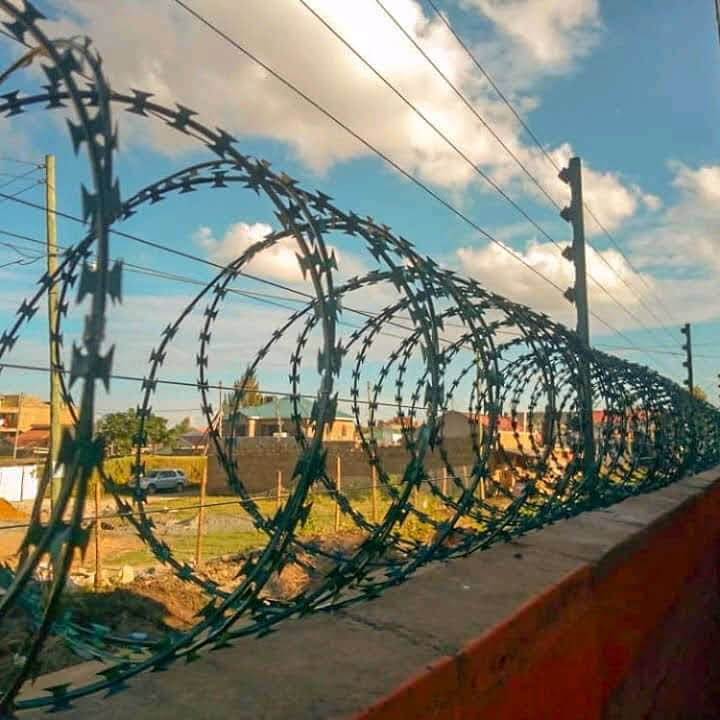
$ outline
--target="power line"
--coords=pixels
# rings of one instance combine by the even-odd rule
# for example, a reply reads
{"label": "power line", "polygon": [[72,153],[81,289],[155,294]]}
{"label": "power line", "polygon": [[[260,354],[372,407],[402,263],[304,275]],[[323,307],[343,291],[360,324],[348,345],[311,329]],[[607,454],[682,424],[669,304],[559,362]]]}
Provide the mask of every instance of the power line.
{"label": "power line", "polygon": [[527,262],[510,248],[500,241],[458,209],[383,152],[353,130],[325,108],[276,71],[266,64],[208,20],[187,5],[181,0],[172,0],[190,14],[243,54],[261,67],[276,79],[290,89],[348,133],[358,141],[390,165],[397,171],[489,240],[497,245],[561,293],[565,292],[559,286]]}
{"label": "power line", "polygon": [[349,42],[343,35],[332,26],[317,12],[303,0],[298,0],[303,7],[315,17],[318,21],[358,59],[387,87],[409,108],[419,117],[457,154],[499,194],[533,226],[545,237],[560,249],[559,245],[532,217],[491,178],[434,123],[411,101],[353,46]]}
{"label": "power line", "polygon": [[[236,288],[226,288],[229,293],[247,298],[292,312],[296,312],[297,308],[289,307],[281,302],[306,302],[306,299],[240,290]],[[207,286],[204,281],[135,264],[123,261],[124,267],[134,273],[153,277],[203,287]],[[0,229],[0,234],[6,234],[26,240],[44,246],[43,242],[31,237]],[[377,317],[377,313],[344,306],[346,310],[370,319]],[[402,324],[396,320],[387,320],[387,325],[405,330],[413,333],[416,329]],[[379,330],[377,335],[405,341],[407,337],[384,330]],[[522,334],[499,330],[494,331],[499,335],[505,335],[515,338],[521,338]],[[346,321],[339,320],[337,324],[354,329],[362,328]],[[444,326],[467,331],[467,326],[448,323]],[[439,340],[448,345],[452,345],[453,341],[439,335]],[[57,245],[59,249],[67,251],[67,246]],[[45,255],[37,255],[33,261],[45,257]],[[410,320],[398,314],[398,318],[404,320]],[[303,293],[308,299],[312,299],[311,295]],[[114,262],[116,258],[109,258],[110,263]],[[466,342],[461,345],[467,348]],[[273,364],[266,361],[266,364]]]}
{"label": "power line", "polygon": [[[481,123],[547,199],[557,210],[562,210],[561,206],[511,149],[499,136],[488,122],[483,118],[474,105],[468,98],[452,81],[432,59],[380,0],[376,0],[376,3],[395,26],[431,66],[434,70],[470,111]],[[640,303],[647,312],[663,327],[663,322],[635,291],[616,269],[611,265],[598,249],[586,240],[587,244],[610,270],[628,289]],[[630,314],[630,310],[626,309],[591,273],[587,273],[591,280],[597,285],[615,302]],[[548,234],[544,233],[553,244],[560,249],[559,245]],[[630,315],[642,326],[649,330],[635,315]]]}
{"label": "power line", "polygon": [[[162,279],[198,286],[206,286],[204,281],[189,277],[123,261],[126,268],[132,272]],[[275,301],[290,302],[305,302],[305,299],[240,290],[236,288],[228,288],[228,292],[279,307],[292,312],[297,308],[292,308]],[[43,242],[34,238],[5,230],[0,229],[0,233],[23,239],[44,246]],[[346,307],[347,310],[369,318],[378,316],[372,312]],[[645,348],[636,346],[629,348],[601,345],[607,349],[633,349],[637,351],[646,352]],[[404,337],[384,330],[379,332],[380,335],[397,339],[405,339]],[[507,335],[516,338],[522,338],[521,334],[507,331],[497,330],[497,334]],[[466,326],[450,323],[444,323],[445,327],[467,330]],[[412,331],[412,327],[403,326],[396,321],[387,323],[405,330]],[[340,324],[357,329],[355,325],[340,320]],[[440,337],[443,342],[450,343],[450,340]],[[58,245],[59,249],[64,250],[69,248]],[[601,322],[602,318],[596,318]],[[114,261],[111,257],[110,262]]]}
{"label": "power line", "polygon": [[[110,232],[148,246],[219,269],[226,269],[223,265],[199,257],[134,235],[110,228]],[[253,274],[241,272],[240,275],[249,279],[281,289],[310,300],[315,299],[310,294]],[[614,333],[633,346],[633,341],[623,333],[612,326],[591,310],[591,316]],[[19,198],[15,198],[0,192],[0,198],[10,199],[14,201],[45,212],[45,208],[39,204]],[[44,246],[45,243],[29,236],[5,230],[0,230],[0,234],[22,239]],[[157,270],[130,263],[124,263],[129,267],[141,272],[152,273],[157,276],[169,274]],[[369,318],[376,317],[375,313],[354,308],[346,305],[343,309]],[[85,225],[81,218],[56,209],[55,214],[61,217]],[[201,281],[181,276],[177,276],[173,279],[198,285]],[[230,288],[232,293],[251,296],[260,294]],[[407,330],[412,329],[391,320],[388,324]],[[399,337],[383,330],[381,334],[393,337]],[[58,246],[66,251],[68,247]],[[286,302],[290,298],[280,298]],[[455,326],[464,330],[464,326]],[[451,341],[439,338],[445,342]]]}
{"label": "power line", "polygon": [[513,105],[504,94],[462,39],[444,15],[432,0],[426,0],[431,7],[471,60],[512,113],[537,146],[559,173],[560,168],[531,129],[516,110]]}
{"label": "power line", "polygon": [[19,196],[38,186],[43,184],[45,182],[42,180],[38,180],[30,185],[25,187],[11,195],[10,194],[2,193],[0,191],[0,203],[1,203],[7,200],[11,200],[22,203],[26,203],[26,201],[21,200]]}
{"label": "power line", "polygon": [[[387,87],[430,128],[479,175],[534,227],[558,249],[563,250],[557,241],[475,163],[434,123],[353,46],[349,42],[343,35],[330,25],[322,16],[309,6],[305,0],[299,0],[300,4],[309,12],[338,40],[356,57]],[[630,310],[620,301],[599,281],[588,271],[588,276],[602,291],[630,317],[648,332],[653,332],[635,313]],[[493,131],[494,137],[503,145],[531,178],[533,176],[529,172]],[[605,264],[622,280],[620,276],[604,258],[598,253]],[[395,21],[393,16],[376,0],[390,18]],[[488,124],[476,113],[477,117],[489,128]],[[559,208],[556,202],[546,193],[553,203]],[[434,63],[423,53],[428,60],[437,69]],[[421,52],[423,51],[409,38]],[[535,179],[536,184],[541,187],[540,183]],[[463,94],[456,90],[463,99]],[[397,27],[403,28],[396,22]]]}
{"label": "power line", "polygon": [[465,95],[447,76],[395,17],[380,0],[375,0],[377,4],[396,27],[416,49],[453,91],[468,109],[510,156],[539,190],[558,211],[563,208],[530,171],[483,117]]}
{"label": "power line", "polygon": [[44,164],[36,161],[29,161],[3,155],[0,156],[0,160],[22,164],[32,166],[38,169],[44,168]]}
{"label": "power line", "polygon": [[[204,281],[173,273],[169,273],[144,266],[123,261],[125,266],[132,272],[159,278],[199,286],[206,286]],[[290,302],[305,302],[305,299],[240,290],[236,288],[228,288],[228,292],[281,308],[293,312],[297,308],[292,308],[275,301]],[[618,350],[629,349],[647,354],[648,350],[636,345],[625,335],[606,324],[608,328],[618,334],[632,345],[628,348],[621,348],[613,346],[605,346],[605,350],[612,349]],[[28,236],[0,229],[0,234],[8,235],[40,245],[45,246],[44,242]],[[345,306],[346,310],[368,318],[378,317],[375,313]],[[384,336],[402,340],[407,338],[384,330],[377,333]],[[414,328],[403,325],[396,321],[390,321],[386,324],[413,332]],[[497,329],[497,333],[515,338],[522,338],[521,334]],[[444,326],[465,330],[465,326],[446,322]],[[339,324],[358,329],[355,325],[341,320]],[[451,341],[441,336],[439,340],[452,345]],[[604,323],[604,319],[592,314],[599,322]],[[67,246],[58,245],[59,249],[67,251]],[[308,299],[313,298],[308,293],[301,293]],[[45,255],[38,255],[37,260]],[[262,281],[264,278],[255,278]],[[115,259],[111,258],[110,263]]]}
{"label": "power line", "polygon": [[25,178],[33,173],[37,172],[39,168],[34,167],[29,170],[19,175],[15,174],[2,173],[2,175],[6,177],[12,178],[0,185],[0,189],[6,187],[12,184],[17,181]]}
{"label": "power line", "polygon": [[[532,272],[556,289],[563,296],[565,291],[553,281],[526,261],[514,251],[496,238],[453,205],[367,140],[349,127],[328,110],[301,90],[290,81],[258,58],[219,28],[181,0],[172,0],[178,5],[232,46],[261,67],[269,74],[299,96],[362,144],[455,215],[505,251]],[[603,325],[629,342],[633,342],[607,322],[598,317],[594,312],[590,313]]]}
{"label": "power line", "polygon": [[29,265],[39,260],[42,256],[37,257],[37,258],[29,260],[26,258],[20,258],[0,265],[0,269],[15,265]]}
{"label": "power line", "polygon": [[[414,404],[383,401],[372,401],[349,397],[338,397],[337,402],[362,405],[373,405],[397,408],[409,408],[416,407]],[[0,369],[10,369],[50,373],[52,368],[42,365],[33,365],[0,361]],[[157,378],[153,378],[152,382],[161,385],[198,389],[199,381],[168,380]],[[319,394],[298,393],[269,389],[261,389],[262,393],[283,397],[293,397],[309,399],[316,399]],[[121,374],[109,374],[108,379],[143,383],[147,382],[147,378],[137,376]],[[208,390],[228,390],[227,385],[203,383],[203,387]],[[55,371],[68,375],[71,371],[61,366],[56,366]]]}
{"label": "power line", "polygon": [[[226,266],[180,250],[148,240],[139,236],[124,232],[111,227],[108,231],[113,234],[168,253],[180,257],[200,263],[216,269],[224,270]],[[241,276],[306,297],[311,297],[309,294],[270,280],[245,272],[240,272]],[[0,192],[0,203],[4,199],[10,200],[41,211],[46,212],[45,206]],[[56,209],[51,211],[57,216],[85,226],[85,221],[81,218]],[[33,239],[34,243],[38,241]]]}
{"label": "power line", "polygon": [[37,255],[37,253],[34,253],[31,255],[26,254],[28,248],[11,243],[0,241],[0,245],[7,248],[12,250],[22,256],[29,259],[33,259],[37,257],[46,257],[43,255]]}
{"label": "power line", "polygon": [[[297,308],[284,305],[275,301],[290,302],[306,302],[314,299],[312,295],[296,290],[304,298],[291,297],[267,294],[233,288],[227,288],[228,293],[245,297],[292,312],[296,312]],[[201,280],[136,264],[123,260],[124,267],[134,273],[201,287],[205,287],[207,283]],[[378,317],[377,313],[350,307],[345,305],[343,309],[370,319]],[[44,246],[43,242],[34,238],[5,230],[0,229],[0,233],[23,239]],[[382,329],[378,334],[390,338],[403,340],[407,338]],[[416,328],[405,326],[396,321],[388,321],[387,325],[414,332]],[[496,330],[497,334],[506,335],[517,338],[522,337],[519,333]],[[451,327],[467,331],[467,326],[445,323],[446,327]],[[355,329],[361,329],[356,325],[343,321],[338,321],[339,324]],[[454,344],[451,340],[440,336],[439,339],[446,344]],[[67,251],[67,246],[58,245],[59,249]],[[251,276],[255,279],[262,282],[263,278]],[[34,259],[40,259],[46,255],[39,255]],[[109,258],[109,262],[114,262],[116,258]]]}
{"label": "power line", "polygon": [[[124,265],[129,271],[162,279],[198,286],[206,286],[204,281],[173,273],[169,273],[144,266],[123,261]],[[228,288],[229,293],[245,297],[293,312],[297,309],[274,301],[279,300],[283,302],[305,302],[305,299],[240,290],[236,288]],[[614,329],[601,318],[591,313],[594,318],[625,339],[633,347],[619,347],[599,344],[607,350],[633,350],[647,354],[650,350],[636,345],[620,331]],[[0,233],[45,246],[43,242],[32,237],[0,229]],[[346,310],[368,318],[378,317],[375,313],[345,306]],[[377,334],[396,339],[403,340],[407,338],[384,330]],[[415,329],[404,325],[396,321],[388,321],[388,325],[410,331]],[[515,338],[522,338],[521,334],[497,329],[497,334],[505,335]],[[449,323],[445,323],[446,327],[466,330],[466,326]],[[360,329],[356,325],[340,320],[339,324],[348,326],[354,329]],[[448,344],[453,344],[450,340],[440,336],[440,340]],[[34,257],[33,262],[46,256],[41,254]],[[58,245],[59,249],[66,251],[70,248]],[[659,351],[668,354],[683,354],[667,351]],[[301,293],[311,300],[312,296],[306,293]],[[9,243],[1,243],[13,247]],[[712,357],[701,355],[697,357]],[[255,278],[261,281],[264,278]],[[110,258],[110,263],[115,259]]]}
{"label": "power line", "polygon": [[[640,348],[636,347],[628,347],[598,344],[598,347],[620,351],[639,351],[656,354],[662,354],[685,357],[685,353],[678,351],[673,351],[662,349],[658,349],[643,347]],[[720,359],[720,355],[697,354],[693,353],[693,357],[709,359]]]}
{"label": "power line", "polygon": [[[433,0],[427,0],[428,4],[432,7],[435,13],[485,78],[499,97],[512,113],[544,156],[559,173],[560,167],[516,109],[513,104],[501,90],[471,50],[452,26]],[[635,267],[607,229],[600,221],[587,203],[582,203],[585,209],[645,287],[656,297],[659,303],[672,321],[677,325],[678,322],[659,296],[644,279],[639,270]],[[588,243],[596,253],[600,254],[598,250]],[[656,317],[650,309],[649,312]]]}

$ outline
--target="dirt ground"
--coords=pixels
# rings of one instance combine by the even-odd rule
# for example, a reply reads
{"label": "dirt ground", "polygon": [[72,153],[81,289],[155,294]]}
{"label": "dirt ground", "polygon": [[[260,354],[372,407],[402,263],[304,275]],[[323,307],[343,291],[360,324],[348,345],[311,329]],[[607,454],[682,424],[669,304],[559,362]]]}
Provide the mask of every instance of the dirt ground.
{"label": "dirt ground", "polygon": [[[197,584],[181,580],[154,558],[128,522],[113,516],[116,506],[107,500],[100,511],[107,515],[102,524],[100,549],[103,571],[100,591],[94,593],[95,549],[92,534],[84,558],[76,556],[63,602],[75,621],[83,625],[100,624],[121,635],[144,633],[151,639],[159,639],[169,632],[186,630],[198,622],[198,613],[210,599]],[[205,513],[204,562],[197,572],[216,583],[222,592],[230,592],[239,584],[244,562],[265,545],[266,537],[254,529],[246,514],[230,504]],[[181,560],[193,561],[197,528],[197,510],[190,508],[196,497],[158,497],[152,499],[151,508],[163,511],[153,514],[157,537],[167,543]],[[289,563],[267,583],[261,595],[278,600],[288,600],[318,585],[334,562],[320,556],[301,555],[296,563]],[[324,551],[351,553],[363,541],[364,533],[348,528],[334,533],[335,507],[329,500],[322,498],[314,503],[314,515],[307,524],[302,540],[315,542]],[[15,663],[21,658],[32,635],[32,622],[25,611],[15,610],[3,625],[0,640],[0,687]],[[15,556],[26,530],[11,525],[27,522],[31,506],[24,503],[17,506],[0,500],[0,563],[16,564]],[[44,646],[36,670],[40,674],[60,669],[86,660],[76,655],[59,637],[51,637]],[[270,514],[275,504],[271,500],[264,511]],[[38,587],[43,587],[45,574],[38,577]],[[370,512],[368,499],[365,513]]]}
{"label": "dirt ground", "polygon": [[0,522],[4,522],[11,523],[15,522],[19,523],[27,521],[28,515],[17,508],[11,503],[3,498],[0,498]]}
{"label": "dirt ground", "polygon": [[[94,551],[92,538],[85,558],[76,558],[63,602],[75,621],[83,625],[100,624],[121,635],[144,633],[150,639],[160,639],[169,631],[187,630],[198,622],[198,613],[207,603],[210,597],[196,584],[181,580],[160,564],[134,568],[132,580],[126,583],[113,574],[99,593],[93,591],[92,581],[80,583],[87,568],[94,569]],[[327,561],[304,556],[299,559],[310,567],[290,562],[270,580],[263,592],[264,596],[280,600],[289,599],[317,584],[331,564]],[[23,655],[32,637],[32,623],[28,612],[16,609],[6,619],[0,641],[0,688],[12,671],[14,665]],[[231,592],[242,579],[242,567],[249,556],[258,551],[248,551],[241,554],[227,554],[203,563],[199,574],[217,583],[221,591]],[[48,638],[35,669],[36,674],[51,672],[84,661],[60,637]],[[10,522],[27,522],[27,515],[7,502],[8,507],[0,506],[4,513],[0,528],[0,560],[14,567],[16,560],[14,556],[24,535],[25,529],[2,529]],[[114,519],[113,529],[102,532],[102,561],[110,563],[113,558],[133,550],[143,550],[144,545],[129,528],[123,527]],[[314,538],[325,549],[351,551],[362,539],[362,534],[346,532],[333,537]],[[160,532],[170,540],[173,533],[194,535],[192,517],[172,522],[168,528],[161,523]],[[232,530],[234,521],[228,517],[211,520],[209,525]]]}

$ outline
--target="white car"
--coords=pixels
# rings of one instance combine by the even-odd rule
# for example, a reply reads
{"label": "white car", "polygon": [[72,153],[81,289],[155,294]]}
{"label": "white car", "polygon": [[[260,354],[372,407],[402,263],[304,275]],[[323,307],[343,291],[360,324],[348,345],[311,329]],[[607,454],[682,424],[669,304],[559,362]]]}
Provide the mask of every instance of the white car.
{"label": "white car", "polygon": [[130,480],[130,485],[133,487],[138,486],[150,495],[158,490],[174,490],[178,492],[183,492],[187,484],[187,478],[181,470],[173,469],[154,469],[148,471],[137,479]]}

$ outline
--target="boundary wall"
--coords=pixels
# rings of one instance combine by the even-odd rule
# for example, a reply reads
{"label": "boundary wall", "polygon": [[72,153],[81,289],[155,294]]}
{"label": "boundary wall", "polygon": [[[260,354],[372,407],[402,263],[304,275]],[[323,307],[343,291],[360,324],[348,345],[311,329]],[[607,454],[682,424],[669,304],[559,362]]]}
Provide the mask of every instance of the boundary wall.
{"label": "boundary wall", "polygon": [[[91,696],[77,702],[69,715],[74,719],[135,720],[191,719],[335,720],[534,720],[707,719],[720,717],[720,466],[653,492],[565,520],[468,557],[424,566],[404,584],[389,589],[376,600],[287,622],[266,638],[244,638],[193,663],[175,663],[165,672],[142,675],[114,697]],[[103,667],[93,662],[46,676],[24,690],[25,697],[62,682],[86,680]],[[45,713],[27,713],[23,717],[48,717]]]}

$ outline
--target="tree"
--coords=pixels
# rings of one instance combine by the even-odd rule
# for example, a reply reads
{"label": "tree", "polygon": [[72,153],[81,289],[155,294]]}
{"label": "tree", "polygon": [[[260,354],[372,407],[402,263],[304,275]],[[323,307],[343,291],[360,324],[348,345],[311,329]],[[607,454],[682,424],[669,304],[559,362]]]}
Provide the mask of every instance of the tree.
{"label": "tree", "polygon": [[173,427],[168,431],[169,439],[168,437],[170,443],[173,444],[178,440],[178,438],[185,434],[190,430],[191,426],[190,417],[185,417],[182,421]]}
{"label": "tree", "polygon": [[[140,428],[140,419],[135,409],[131,408],[124,412],[109,413],[99,420],[96,427],[97,434],[104,438],[106,448],[111,455],[125,455],[130,454],[135,445],[135,438]],[[144,426],[144,431],[146,435],[146,444],[152,446],[165,445],[186,430],[189,426],[189,417],[173,428],[169,428],[167,419],[151,413],[146,419]]]}
{"label": "tree", "polygon": [[693,388],[692,395],[697,399],[704,402],[707,402],[707,395],[703,389],[700,386],[696,385]]}
{"label": "tree", "polygon": [[226,397],[223,401],[223,413],[226,417],[231,413],[235,404],[235,393],[239,394],[237,406],[256,406],[261,405],[274,399],[273,396],[263,395],[260,390],[259,382],[254,370],[250,371],[250,367],[248,364],[242,377],[237,379],[233,384],[233,388],[235,392],[228,393]]}

